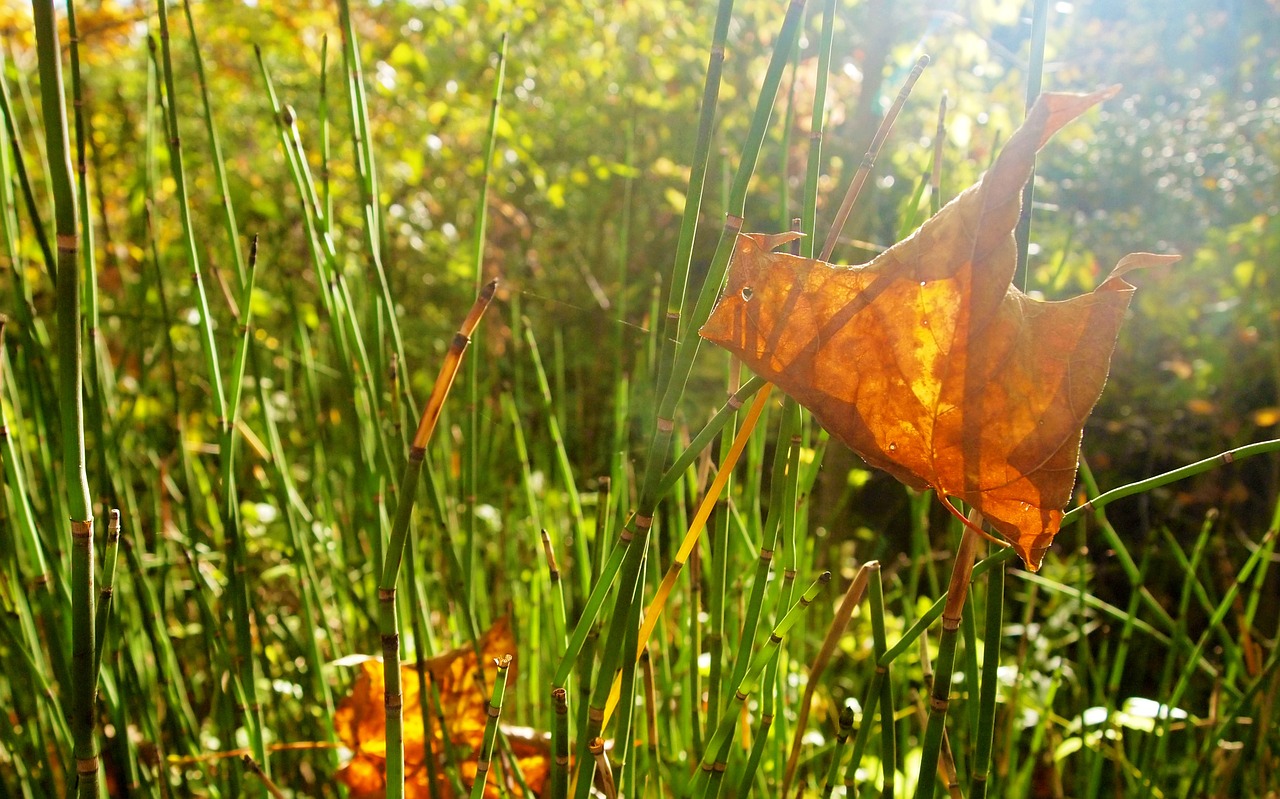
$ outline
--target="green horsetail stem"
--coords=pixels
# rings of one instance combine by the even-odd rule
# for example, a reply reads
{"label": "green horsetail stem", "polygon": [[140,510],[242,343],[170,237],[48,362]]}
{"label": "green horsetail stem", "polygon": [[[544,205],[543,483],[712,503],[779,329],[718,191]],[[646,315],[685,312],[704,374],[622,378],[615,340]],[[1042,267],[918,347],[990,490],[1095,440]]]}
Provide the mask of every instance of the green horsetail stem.
{"label": "green horsetail stem", "polygon": [[[636,673],[639,657],[633,659],[624,657],[619,672],[621,690],[618,716],[614,731],[615,746],[612,755],[612,780],[621,787],[629,776],[627,765],[634,747],[634,736],[631,731],[634,723],[635,711]],[[630,652],[639,648],[642,653],[648,650],[638,644],[641,622],[641,603],[638,595],[631,607],[631,617],[626,626],[623,641],[623,652]],[[642,566],[639,584],[643,586],[648,570],[648,559]],[[604,685],[603,679],[599,684]]]}
{"label": "green horsetail stem", "polygon": [[[790,447],[775,447],[770,486],[769,514],[765,521],[752,581],[739,636],[741,646],[729,678],[729,686],[739,686],[748,674],[752,663],[750,645],[755,639],[760,628],[766,592],[781,529]],[[709,696],[716,697],[718,705],[709,711],[708,729],[716,730],[726,723],[732,721],[732,702],[720,700],[723,679],[719,678],[709,689]],[[698,787],[702,790],[718,791],[723,779],[723,773],[729,753],[730,739],[724,738],[717,753],[706,747],[706,757],[711,757],[717,765],[713,767],[709,782]],[[799,422],[799,414],[785,412],[780,416],[778,441],[793,441]],[[765,715],[769,716],[768,725],[773,723],[772,707],[775,697],[766,693],[762,716],[762,727]],[[772,671],[765,676],[771,678],[777,675]],[[771,686],[775,683],[770,678],[767,683]]]}
{"label": "green horsetail stem", "polygon": [[81,279],[78,226],[80,214],[73,184],[58,35],[52,0],[36,0],[33,9],[49,177],[53,191],[57,251],[56,292],[59,368],[59,402],[63,458],[63,476],[71,534],[71,725],[76,774],[76,795],[85,799],[96,799],[99,791],[100,771],[96,733],[96,706],[94,556],[92,505],[85,462],[85,448],[81,324]]}
{"label": "green horsetail stem", "polygon": [[[781,520],[782,501],[788,452],[788,447],[775,447],[770,483],[769,514],[765,520],[755,565],[751,590],[747,601],[739,638],[742,645],[731,672],[729,686],[737,685],[743,680],[750,664],[750,645],[755,639],[760,628],[765,596],[778,542]],[[781,414],[777,441],[788,441],[792,439],[798,419],[794,414]]]}
{"label": "green horsetail stem", "polygon": [[211,383],[211,391],[215,414],[221,427],[227,424],[226,394],[223,385],[217,348],[199,252],[185,179],[184,152],[179,131],[177,92],[172,60],[166,0],[156,0],[160,32],[160,49],[162,77],[167,104],[166,129],[175,194],[182,225],[184,252],[191,266],[191,278],[194,286],[201,322],[200,326],[207,370]]}
{"label": "green horsetail stem", "polygon": [[[602,736],[606,712],[613,681],[610,676],[621,670],[619,665],[624,652],[635,651],[626,649],[626,642],[632,633],[631,626],[639,624],[638,611],[642,591],[646,560],[641,558],[634,579],[629,580],[624,577],[615,605],[615,617],[608,631],[596,681],[589,694],[585,729],[579,731],[580,741],[579,748],[580,754],[590,754],[582,751],[582,744],[587,744]],[[575,796],[579,799],[587,799],[593,782],[596,763],[594,758],[581,758],[576,774]],[[625,612],[619,613],[619,605]]]}
{"label": "green horsetail stem", "polygon": [[[1047,34],[1048,10],[1048,0],[1033,0],[1032,19],[1025,99],[1025,109],[1029,111],[1041,92]],[[1021,192],[1021,214],[1015,227],[1016,265],[1012,284],[1025,291],[1028,287],[1028,260],[1034,196],[1035,173],[1033,156],[1031,173]]]}
{"label": "green horsetail stem", "polygon": [[802,205],[801,231],[805,233],[805,237],[800,243],[800,254],[806,258],[813,258],[816,245],[818,190],[822,168],[822,149],[825,127],[827,90],[832,54],[837,2],[833,0],[825,0],[822,7],[823,21],[819,41],[819,48],[812,111],[810,121],[810,137]]}
{"label": "green horsetail stem", "polygon": [[[102,373],[103,360],[99,360],[99,309],[94,229],[87,162],[89,136],[85,118],[85,96],[80,64],[80,38],[76,21],[75,2],[67,2],[66,8],[69,42],[69,60],[76,148],[75,165],[77,179],[77,201],[81,236],[80,249],[83,273],[83,306],[87,315],[87,337],[90,354],[86,365],[88,376],[87,430],[93,430],[99,473],[105,476],[111,473],[107,465],[110,448],[106,440],[107,430],[104,395],[109,389],[105,384]],[[95,675],[101,646],[99,638],[96,643]]]}
{"label": "green horsetail stem", "polygon": [[654,484],[649,479],[649,473],[661,468],[652,461],[665,455],[669,439],[661,436],[664,420],[671,420],[682,396],[701,340],[694,332],[705,323],[720,293],[738,233],[743,226],[747,194],[776,100],[783,73],[789,65],[798,38],[806,0],[790,0],[756,102],[755,109],[742,148],[740,160],[729,189],[725,221],[705,279],[690,317],[681,312],[681,334],[671,368],[669,381],[662,393],[657,417],[659,430],[649,451],[650,460],[640,496],[646,496],[645,488],[652,490]]}
{"label": "green horsetail stem", "polygon": [[396,586],[409,533],[414,500],[426,450],[473,333],[494,295],[498,282],[494,280],[484,286],[452,341],[414,435],[405,466],[390,537],[387,545],[378,592],[379,627],[383,652],[387,757],[386,762],[387,799],[404,799],[403,691],[401,683],[399,626],[396,607]]}
{"label": "green horsetail stem", "polygon": [[[373,432],[367,439],[373,451],[365,454],[374,462],[369,478],[371,484],[381,480],[395,489],[396,470],[393,466],[393,455],[380,418],[381,392],[377,385],[363,334],[356,318],[356,309],[341,267],[325,209],[315,184],[297,127],[297,119],[292,108],[281,103],[259,47],[255,44],[254,51],[272,111],[272,115],[298,198],[304,207],[302,214],[308,248],[322,288],[320,292],[321,303],[331,322],[330,329],[334,348],[338,355],[334,361],[343,365],[342,378],[349,383],[351,409],[362,429]],[[384,561],[381,534],[371,536],[376,562]],[[365,403],[357,401],[362,394]]]}
{"label": "green horsetail stem", "polygon": [[117,560],[121,536],[121,517],[119,509],[110,510],[105,542],[105,550],[102,566],[102,575],[96,612],[95,627],[95,642],[94,667],[95,681],[100,673],[101,660],[106,635],[111,614]]}
{"label": "green horsetail stem", "polygon": [[364,86],[363,69],[348,0],[340,0],[338,5],[339,11],[339,23],[343,38],[343,65],[346,71],[347,85],[352,123],[355,134],[353,146],[359,178],[358,182],[364,204],[367,242],[376,262],[380,263],[380,251],[383,231],[382,227],[378,180],[375,162],[372,131],[368,111],[367,96]]}
{"label": "green horsetail stem", "polygon": [[798,763],[813,697],[828,663],[838,648],[839,642],[848,626],[855,608],[860,605],[865,595],[871,569],[869,562],[858,569],[832,619],[818,652],[809,666],[805,690],[798,709],[796,727],[784,773],[781,795],[787,796]]}
{"label": "green horsetail stem", "polygon": [[[165,108],[170,165],[183,232],[183,251],[189,263],[198,307],[203,350],[218,427],[221,468],[220,480],[221,520],[230,567],[227,572],[235,640],[235,659],[239,672],[237,677],[244,698],[235,704],[242,707],[251,751],[256,762],[267,773],[268,765],[262,708],[258,700],[256,668],[247,575],[247,553],[239,521],[239,499],[235,479],[234,455],[237,444],[235,425],[236,406],[229,406],[214,331],[214,326],[197,245],[185,174],[184,153],[178,123],[178,105],[166,0],[157,0],[160,35],[160,71],[167,101]],[[238,407],[248,336],[246,331],[241,337],[235,358],[233,387],[234,403]],[[240,301],[245,304],[253,285],[251,276],[240,288],[245,292]]]}
{"label": "green horsetail stem", "polygon": [[[710,662],[706,688],[707,698],[705,728],[712,729],[717,724],[719,709],[722,704],[722,686],[724,682],[725,621],[727,598],[729,594],[730,526],[730,505],[728,497],[733,489],[729,485],[718,501],[714,519],[711,546],[711,564],[709,580],[708,621],[708,631],[704,643]],[[725,452],[732,444],[731,428],[725,427],[721,435],[720,448]],[[730,363],[730,370],[735,373],[738,369]]]}
{"label": "green horsetail stem", "polygon": [[[879,667],[879,661],[883,659],[882,653],[878,661],[875,677],[879,679],[879,716],[881,723],[881,760],[883,777],[882,794],[885,799],[893,799],[895,792],[897,747],[893,687],[889,666]],[[885,622],[886,617],[881,574],[878,570],[872,574],[871,597],[873,640],[873,651],[883,653],[886,645]]]}
{"label": "green horsetail stem", "polygon": [[[29,226],[33,231],[50,281],[56,286],[57,282],[57,258],[49,241],[44,223],[41,218],[40,206],[35,197],[23,149],[20,145],[21,138],[18,132],[13,103],[7,79],[0,75],[0,112],[3,116],[12,165],[17,184],[21,190],[24,205],[33,223]],[[20,270],[15,270],[15,281],[25,281]],[[29,314],[29,309],[24,308],[19,314]],[[13,185],[6,181],[7,186]]]}
{"label": "green horsetail stem", "polygon": [[970,776],[970,799],[984,799],[988,792],[991,755],[995,728],[996,706],[999,681],[998,676],[1002,635],[1004,596],[1006,569],[1000,566],[991,570],[987,578],[987,590],[985,606],[983,649],[976,749]]}
{"label": "green horsetail stem", "polygon": [[833,747],[830,762],[824,780],[824,786],[822,790],[822,797],[832,797],[835,788],[844,747],[851,735],[855,714],[852,707],[847,704],[841,708],[838,720],[838,728],[835,747]]}
{"label": "green horsetail stem", "polygon": [[[962,640],[960,655],[964,658],[960,669],[964,675],[974,675],[974,679],[980,679],[981,669],[979,661],[979,650],[976,618],[977,614],[975,593],[972,589],[966,599],[966,609],[962,616],[961,630]],[[967,737],[970,742],[976,738],[980,724],[979,716],[980,702],[976,700],[981,687],[979,682],[972,682],[972,690],[966,691],[968,701],[964,703],[968,724]],[[949,737],[944,737],[942,752],[945,760],[950,758]],[[980,547],[979,554],[984,551],[986,547]]]}
{"label": "green horsetail stem", "polygon": [[[9,484],[13,501],[13,514],[10,523],[16,529],[17,539],[25,548],[34,566],[33,584],[41,586],[41,593],[51,595],[55,588],[51,566],[41,542],[31,504],[21,458],[14,435],[10,434],[11,424],[8,414],[9,403],[0,401],[0,445],[5,481]],[[0,313],[0,391],[5,386],[7,376],[3,370],[4,357],[3,350],[4,336],[9,317]]]}
{"label": "green horsetail stem", "polygon": [[1200,784],[1216,764],[1215,759],[1211,756],[1229,731],[1240,726],[1244,718],[1249,715],[1246,709],[1249,702],[1254,700],[1265,688],[1275,685],[1276,676],[1280,671],[1280,646],[1272,649],[1271,655],[1248,687],[1221,718],[1215,726],[1212,735],[1206,737],[1197,761],[1197,766],[1186,795],[1191,796],[1204,795],[1199,792]]}
{"label": "green horsetail stem", "polygon": [[[694,551],[708,519],[754,430],[768,399],[770,384],[766,384],[766,390],[755,399],[727,454],[723,458],[715,478],[707,491],[693,520],[685,534],[671,565],[645,611],[635,645],[626,651],[635,651],[634,664],[646,650],[650,637],[665,609],[667,600],[684,566]],[[607,724],[617,703],[621,680],[620,674],[610,689],[609,698],[605,707],[603,724]]]}
{"label": "green horsetail stem", "polygon": [[[353,145],[363,212],[364,251],[370,261],[371,270],[376,278],[381,302],[377,323],[386,325],[390,333],[393,354],[401,363],[405,362],[405,352],[394,302],[382,257],[382,249],[385,233],[382,216],[373,137],[358,42],[348,0],[339,0],[340,25],[343,38],[343,64],[347,73],[348,105],[354,138]],[[325,214],[321,227],[327,231],[332,226],[328,173],[326,168],[323,178],[323,199],[317,196],[316,211]],[[416,410],[407,380],[403,386],[403,398],[411,411]],[[478,227],[483,230],[484,218],[481,214]],[[481,290],[481,281],[477,280],[475,291]]]}
{"label": "green horsetail stem", "polygon": [[493,659],[497,670],[495,680],[487,710],[487,716],[482,745],[476,763],[476,771],[470,794],[471,799],[481,799],[484,794],[492,759],[495,741],[498,734],[498,725],[504,699],[509,669],[512,659],[509,653]]}
{"label": "green horsetail stem", "polygon": [[666,496],[675,485],[731,419],[754,394],[768,383],[762,378],[754,375],[736,390],[685,448],[672,465],[662,476],[657,491],[658,496]]}
{"label": "green horsetail stem", "polygon": [[[747,760],[741,771],[737,795],[745,797],[749,794],[765,752],[771,743],[770,732],[775,720],[775,708],[771,703],[767,706],[762,704],[760,719]],[[711,780],[708,786],[708,795],[717,796],[722,786],[727,770],[719,768],[718,763],[711,775]],[[776,682],[777,658],[766,671],[764,700],[775,693],[772,686]]]}
{"label": "green horsetail stem", "polygon": [[[589,561],[585,517],[577,484],[559,420],[557,407],[554,401],[548,377],[533,330],[526,320],[524,327],[525,340],[535,372],[539,395],[546,413],[548,432],[554,447],[556,467],[564,486],[573,525],[574,558],[576,562],[585,564]],[[577,569],[581,590],[585,593],[587,586],[587,574],[585,569]]]}
{"label": "green horsetail stem", "polygon": [[777,655],[783,641],[790,630],[800,619],[806,609],[829,582],[831,575],[829,571],[824,571],[806,590],[774,627],[768,639],[754,654],[727,708],[721,712],[717,726],[707,742],[698,769],[694,775],[690,793],[694,796],[705,796],[712,773],[717,770],[723,771],[724,764],[718,759],[725,745],[730,742],[738,721],[738,710],[744,706],[748,697],[759,688],[765,668]]}
{"label": "green horsetail stem", "polygon": [[183,0],[183,8],[190,40],[195,77],[200,96],[204,124],[209,139],[210,159],[214,170],[219,200],[222,211],[223,222],[228,244],[227,249],[237,277],[236,288],[244,287],[247,279],[245,260],[240,249],[240,234],[230,191],[220,137],[214,121],[213,107],[208,88],[203,58],[192,13],[190,0]]}
{"label": "green horsetail stem", "polygon": [[863,699],[861,719],[844,777],[844,783],[848,797],[859,795],[856,784],[858,769],[870,738],[872,723],[879,705],[881,722],[881,764],[884,777],[883,796],[893,798],[894,773],[896,768],[896,748],[890,670],[890,664],[879,662],[886,650],[885,615],[881,567],[878,561],[870,561],[865,565],[868,572],[868,600],[873,636],[873,651],[877,658],[874,672]]}
{"label": "green horsetail stem", "polygon": [[566,643],[566,632],[567,626],[565,602],[561,575],[550,536],[546,529],[541,529],[541,539],[547,563],[549,578],[549,588],[552,599],[553,639],[556,647],[562,649]]}
{"label": "green horsetail stem", "polygon": [[[689,327],[680,328],[686,300],[688,277],[704,191],[724,62],[726,53],[725,46],[732,15],[733,0],[719,0],[700,107],[699,121],[679,233],[668,295],[668,305],[660,340],[679,340],[690,335]],[[660,396],[666,391],[668,374],[659,376],[656,395]],[[663,363],[669,368],[670,359],[664,359]]]}
{"label": "green horsetail stem", "polygon": [[[479,359],[472,359],[468,365],[466,384],[467,393],[466,412],[467,436],[462,477],[462,489],[465,505],[465,534],[461,562],[471,613],[475,615],[475,598],[471,587],[475,582],[475,560],[479,545],[477,503],[480,451],[480,420],[483,413],[480,402],[480,384]],[[476,210],[473,215],[472,248],[471,254],[475,287],[478,292],[484,281],[484,254],[487,231],[489,195],[507,59],[508,34],[503,33],[498,51],[496,75],[490,109]],[[390,292],[384,290],[387,303],[391,301]]]}
{"label": "green horsetail stem", "polygon": [[550,771],[550,799],[567,799],[568,793],[569,759],[569,744],[567,691],[563,688],[557,688],[552,690],[552,699],[554,711],[554,721],[552,731],[552,744],[553,758]]}
{"label": "green horsetail stem", "polygon": [[915,796],[919,799],[932,799],[939,766],[946,717],[950,699],[950,691],[960,627],[968,593],[968,588],[980,540],[975,528],[980,527],[984,519],[975,511],[970,511],[968,520],[973,526],[966,525],[956,555],[942,618],[942,630],[936,664],[936,671],[930,695],[929,717],[922,745],[922,752]]}
{"label": "green horsetail stem", "polygon": [[[1273,528],[1267,532],[1249,557],[1229,582],[1229,587],[1209,618],[1193,648],[1186,658],[1186,662],[1172,690],[1162,702],[1167,708],[1176,708],[1191,686],[1191,679],[1197,669],[1203,653],[1208,646],[1213,632],[1233,609],[1243,585],[1246,585],[1254,569],[1261,567],[1270,557],[1280,532]],[[1164,763],[1170,736],[1168,731],[1174,717],[1171,712],[1165,712],[1159,720],[1153,763]]]}

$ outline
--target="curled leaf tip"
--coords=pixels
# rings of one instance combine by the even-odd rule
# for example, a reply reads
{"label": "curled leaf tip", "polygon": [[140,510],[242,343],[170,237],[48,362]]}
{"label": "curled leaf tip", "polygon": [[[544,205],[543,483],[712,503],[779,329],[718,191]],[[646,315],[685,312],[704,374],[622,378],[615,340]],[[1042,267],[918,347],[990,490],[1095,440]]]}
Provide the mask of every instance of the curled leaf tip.
{"label": "curled leaf tip", "polygon": [[1125,256],[1117,263],[1107,279],[1120,278],[1132,271],[1155,266],[1171,264],[1180,260],[1182,256],[1176,253],[1163,254],[1144,252],[1137,252]]}

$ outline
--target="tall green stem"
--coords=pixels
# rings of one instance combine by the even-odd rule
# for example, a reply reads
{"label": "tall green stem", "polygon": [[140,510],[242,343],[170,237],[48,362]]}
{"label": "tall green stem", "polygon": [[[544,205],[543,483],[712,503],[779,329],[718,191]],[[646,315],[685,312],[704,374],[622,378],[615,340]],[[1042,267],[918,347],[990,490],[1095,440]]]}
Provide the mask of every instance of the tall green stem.
{"label": "tall green stem", "polygon": [[768,639],[751,657],[728,708],[720,714],[717,727],[709,738],[698,768],[693,778],[690,794],[694,796],[706,796],[709,789],[711,774],[718,771],[723,772],[725,764],[720,759],[725,748],[731,741],[738,722],[740,711],[751,694],[760,689],[765,668],[777,657],[786,636],[818,594],[830,581],[830,572],[823,572],[804,592],[775,625]]}
{"label": "tall green stem", "polygon": [[387,546],[378,589],[378,619],[382,645],[385,689],[386,790],[388,799],[403,799],[405,786],[403,699],[400,660],[400,638],[396,602],[396,587],[409,534],[415,495],[428,445],[473,333],[496,290],[497,282],[493,281],[485,286],[452,341],[427,404],[424,408],[405,465],[390,537]]}
{"label": "tall green stem", "polygon": [[991,571],[987,578],[987,586],[983,646],[982,678],[979,699],[979,725],[977,733],[976,751],[971,776],[970,796],[974,799],[982,799],[988,794],[990,759],[994,735],[1002,627],[1006,568],[998,567]]}
{"label": "tall green stem", "polygon": [[[468,431],[463,492],[466,505],[466,528],[462,562],[468,588],[474,584],[475,559],[478,546],[477,526],[478,518],[476,513],[480,451],[479,423],[481,412],[479,407],[480,387],[479,359],[473,359],[468,363],[467,382],[467,419]],[[475,287],[478,291],[484,281],[484,256],[488,216],[488,203],[506,65],[508,37],[504,33],[500,43],[494,91],[490,106],[484,158],[479,190],[473,222],[472,256]]]}
{"label": "tall green stem", "polygon": [[[1041,91],[1047,30],[1048,0],[1033,0],[1032,25],[1026,92],[1026,109],[1030,109]],[[1028,279],[1028,262],[1034,191],[1034,158],[1031,173],[1022,191],[1020,216],[1015,229],[1015,237],[1017,257],[1013,284],[1026,291]]]}
{"label": "tall green stem", "polygon": [[189,32],[195,75],[200,94],[203,117],[209,140],[211,162],[214,169],[223,217],[224,228],[228,239],[228,254],[235,269],[237,280],[237,289],[243,288],[247,278],[244,258],[240,250],[238,225],[230,194],[230,190],[220,138],[214,122],[212,101],[209,94],[207,82],[190,0],[183,0],[183,9]]}
{"label": "tall green stem", "polygon": [[[944,726],[950,698],[950,688],[961,621],[978,546],[979,538],[972,528],[966,526],[956,555],[947,595],[947,602],[942,615],[943,622],[935,675],[930,698],[930,713],[923,744],[916,794],[917,799],[932,799],[943,743]],[[971,511],[970,520],[975,526],[982,525],[982,517]]]}
{"label": "tall green stem", "polygon": [[470,794],[471,799],[481,799],[484,795],[494,749],[495,740],[498,733],[498,724],[504,699],[509,668],[513,655],[504,654],[495,659],[497,673],[488,708],[487,717],[480,754],[477,760],[476,771]]}
{"label": "tall green stem", "polygon": [[57,257],[56,297],[59,365],[59,399],[63,453],[63,471],[72,538],[71,609],[72,658],[71,723],[77,778],[77,796],[96,799],[100,774],[95,727],[96,672],[93,518],[85,459],[81,323],[81,311],[78,212],[71,167],[71,155],[54,6],[52,0],[34,0],[33,7],[41,81],[41,100],[51,183],[53,187]]}

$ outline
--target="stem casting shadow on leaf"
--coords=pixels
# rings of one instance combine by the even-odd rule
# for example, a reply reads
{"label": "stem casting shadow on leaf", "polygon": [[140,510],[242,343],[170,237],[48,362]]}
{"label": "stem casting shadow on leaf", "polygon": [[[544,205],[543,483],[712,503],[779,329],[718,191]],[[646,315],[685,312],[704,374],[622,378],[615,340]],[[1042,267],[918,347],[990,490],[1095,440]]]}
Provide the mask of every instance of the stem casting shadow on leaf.
{"label": "stem casting shadow on leaf", "polygon": [[733,353],[812,411],[824,426],[872,465],[887,471],[906,484],[964,500],[1008,540],[1031,570],[1037,570],[1058,529],[1075,479],[1084,422],[1102,393],[1121,322],[1135,288],[1122,277],[1136,268],[1172,262],[1179,256],[1142,253],[1126,256],[1095,291],[1063,302],[1038,302],[1011,284],[1017,258],[1013,232],[1019,216],[1021,188],[1029,178],[1035,154],[1057,130],[1119,89],[1115,87],[1090,94],[1044,94],[986,174],[912,234],[863,266],[847,267],[772,251],[798,234],[741,234],[737,241],[725,291],[700,334]]}

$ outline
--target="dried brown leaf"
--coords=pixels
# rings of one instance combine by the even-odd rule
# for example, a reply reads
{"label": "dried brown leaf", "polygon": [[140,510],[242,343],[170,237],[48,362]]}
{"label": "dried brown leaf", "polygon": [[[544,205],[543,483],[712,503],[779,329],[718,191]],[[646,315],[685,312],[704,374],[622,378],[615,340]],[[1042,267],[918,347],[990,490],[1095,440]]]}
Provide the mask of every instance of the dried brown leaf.
{"label": "dried brown leaf", "polygon": [[1105,383],[1119,327],[1134,289],[1122,277],[1131,270],[1177,258],[1143,253],[1127,256],[1094,292],[1062,302],[1038,302],[1010,284],[1017,262],[1013,232],[1019,216],[1021,191],[1033,168],[1035,154],[1056,131],[1117,89],[1094,93],[1042,95],[986,175],[908,237],[863,266],[845,267],[771,251],[799,234],[742,234],[737,242],[725,292],[700,334],[729,350],[811,410],[823,425],[868,461],[915,488],[933,487],[942,497],[959,497],[979,511],[1035,571],[1056,534],[1075,479],[1083,426]]}

